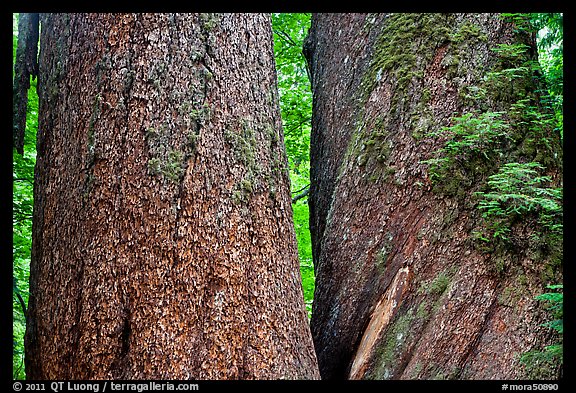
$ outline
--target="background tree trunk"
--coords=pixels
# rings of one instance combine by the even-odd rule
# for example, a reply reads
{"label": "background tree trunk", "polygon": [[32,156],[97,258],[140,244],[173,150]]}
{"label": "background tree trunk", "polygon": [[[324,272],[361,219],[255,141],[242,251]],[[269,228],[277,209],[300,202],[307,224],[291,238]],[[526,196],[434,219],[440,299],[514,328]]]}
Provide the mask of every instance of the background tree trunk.
{"label": "background tree trunk", "polygon": [[[522,97],[530,97],[532,104],[539,102],[537,92],[541,87],[530,74],[496,88],[483,79],[487,72],[504,69],[503,61],[512,61],[507,67],[520,66],[493,49],[499,44],[526,44],[528,60],[536,57],[534,36],[516,31],[513,25],[492,14],[314,14],[305,47],[311,71],[314,98],[311,143],[311,163],[310,220],[316,279],[311,327],[322,378],[429,379],[434,378],[487,379],[531,377],[518,361],[522,353],[554,342],[551,332],[539,325],[550,318],[534,296],[546,291],[545,284],[561,282],[562,255],[538,239],[534,217],[513,224],[510,247],[494,247],[488,251],[478,246],[472,235],[483,223],[473,194],[486,185],[486,178],[507,160],[547,162],[547,173],[556,185],[561,184],[561,151],[558,134],[548,130],[556,156],[549,151],[528,148],[527,132],[520,130],[513,143],[505,144],[499,157],[468,162],[433,189],[425,160],[446,141],[446,136],[433,138],[426,134],[451,124],[453,115],[506,110],[505,118],[511,121],[510,106]],[[538,377],[553,377],[558,369],[539,370]],[[469,96],[484,89],[482,97]]]}
{"label": "background tree trunk", "polygon": [[30,379],[217,379],[318,378],[318,372],[303,299],[291,209],[288,173],[280,121],[269,16],[254,14],[42,14],[39,90],[40,108],[29,309],[26,337],[26,374]]}
{"label": "background tree trunk", "polygon": [[15,73],[13,84],[13,145],[19,154],[23,154],[26,125],[26,113],[28,101],[28,90],[30,87],[30,77],[36,78],[38,70],[37,58],[39,31],[39,17],[37,13],[21,13],[18,24],[18,45],[16,54]]}

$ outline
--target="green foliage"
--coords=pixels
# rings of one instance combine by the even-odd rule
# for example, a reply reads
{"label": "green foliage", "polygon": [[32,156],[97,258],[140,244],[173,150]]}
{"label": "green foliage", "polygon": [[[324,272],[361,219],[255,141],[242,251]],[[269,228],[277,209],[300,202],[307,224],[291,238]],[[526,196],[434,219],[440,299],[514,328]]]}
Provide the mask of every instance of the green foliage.
{"label": "green foliage", "polygon": [[[438,150],[438,154],[441,158],[434,160],[430,160],[432,164],[439,162],[447,164],[452,163],[458,159],[461,161],[469,158],[468,156],[474,154],[480,154],[489,159],[488,154],[490,150],[508,136],[507,132],[509,125],[502,120],[502,112],[486,112],[478,115],[471,112],[465,114],[460,117],[453,117],[451,126],[441,128],[439,132],[433,132],[428,135],[435,137],[442,136],[449,136],[444,146]],[[432,170],[436,177],[441,175]],[[454,169],[444,167],[444,169]]]}
{"label": "green foliage", "polygon": [[527,143],[524,147],[525,153],[531,154],[538,153],[538,149],[545,153],[545,156],[539,157],[534,156],[535,159],[545,161],[547,156],[551,156],[559,152],[553,151],[553,136],[556,131],[555,126],[556,120],[553,114],[547,111],[543,111],[541,107],[534,105],[530,99],[521,99],[511,105],[509,113],[516,129],[519,131],[517,136],[525,135],[525,142]]}
{"label": "green foliage", "polygon": [[[446,138],[443,145],[427,162],[434,189],[449,195],[468,195],[462,189],[476,187],[477,206],[483,218],[482,231],[471,233],[480,250],[499,253],[504,245],[514,244],[511,238],[512,226],[519,221],[532,222],[537,225],[530,239],[524,239],[524,244],[536,244],[526,253],[536,260],[542,259],[547,271],[562,261],[563,225],[563,189],[554,186],[551,178],[544,174],[551,168],[557,167],[562,152],[556,138],[563,135],[562,92],[562,33],[545,33],[545,40],[540,36],[539,51],[542,68],[528,57],[528,46],[521,44],[501,44],[492,49],[499,59],[495,68],[489,71],[479,86],[469,86],[462,98],[481,108],[488,102],[513,102],[505,112],[471,112],[452,119],[451,125],[428,136]],[[528,377],[538,379],[556,377],[563,360],[562,342],[525,353],[520,358]],[[535,298],[549,303],[553,319],[541,325],[563,335],[562,293],[545,293]],[[538,30],[530,20],[554,20],[552,30],[561,31],[561,18],[515,14],[511,17],[518,29]],[[541,83],[541,68],[549,90],[532,92],[534,82]],[[503,258],[495,258],[495,268],[501,273],[504,268]],[[548,287],[558,290],[562,285]]]}
{"label": "green foliage", "polygon": [[307,64],[302,52],[302,46],[310,24],[311,13],[277,13],[272,15],[272,24],[274,36],[274,51],[275,55],[281,113],[287,154],[291,171],[298,172],[309,163],[309,153],[312,105],[312,94],[307,69]]}
{"label": "green foliage", "polygon": [[515,31],[536,31],[538,30],[533,22],[535,18],[536,18],[538,14],[523,13],[502,13],[501,18],[506,21],[512,23],[515,27]]}
{"label": "green foliage", "polygon": [[[467,196],[463,188],[476,187],[483,190],[474,194],[479,200],[477,207],[481,210],[488,233],[480,234],[476,232],[476,239],[485,242],[496,240],[508,241],[511,225],[521,217],[531,214],[536,215],[543,231],[556,235],[555,240],[562,237],[562,190],[549,187],[551,179],[540,174],[547,166],[554,165],[559,153],[553,135],[562,125],[549,109],[550,95],[540,91],[545,100],[537,101],[526,84],[538,77],[539,65],[530,60],[527,54],[529,47],[524,44],[500,44],[491,49],[499,59],[494,69],[488,72],[480,86],[469,86],[466,98],[480,103],[490,95],[492,100],[513,101],[507,111],[493,112],[470,112],[451,119],[451,125],[427,135],[432,137],[445,139],[443,146],[433,153],[433,158],[423,161],[429,165],[430,178],[436,191],[449,195]],[[531,26],[530,16],[515,14],[506,16],[519,26]]]}
{"label": "green foliage", "polygon": [[562,234],[562,188],[549,188],[550,177],[539,174],[545,169],[542,165],[536,162],[522,163],[511,162],[503,165],[496,174],[489,176],[487,183],[489,188],[488,192],[477,192],[476,194],[480,199],[478,207],[482,212],[482,217],[486,219],[487,225],[491,233],[491,237],[506,240],[512,223],[519,217],[532,213],[536,214],[542,227],[552,232]]}
{"label": "green foliage", "polygon": [[428,136],[446,138],[444,146],[433,153],[434,157],[421,162],[429,165],[430,179],[436,190],[449,195],[457,195],[464,196],[464,185],[474,185],[474,174],[487,172],[498,158],[505,141],[510,139],[509,132],[509,124],[505,122],[501,112],[487,112],[479,114],[471,112],[458,117],[452,118],[450,126],[444,127],[437,131],[428,134]]}
{"label": "green foliage", "polygon": [[[421,79],[425,73],[421,65],[427,63],[434,56],[434,49],[450,38],[450,30],[446,27],[445,19],[450,17],[446,14],[432,13],[394,13],[389,15],[386,23],[374,46],[372,59],[368,69],[363,78],[361,86],[361,101],[364,102],[372,91],[381,80],[384,74],[388,72],[395,81],[395,90],[391,102],[391,111],[395,112],[404,96],[413,79]],[[456,37],[460,39],[465,33]],[[418,60],[423,56],[425,60]],[[455,39],[457,34],[453,34]]]}
{"label": "green foliage", "polygon": [[[309,207],[307,202],[307,198],[303,198],[292,204],[295,231],[298,247],[298,251],[300,263],[300,269],[305,302],[309,319],[311,316],[312,306],[315,284],[315,279],[312,255],[311,237],[309,227]],[[306,188],[310,184],[309,169],[308,164],[306,167],[301,166],[300,172],[290,171],[292,189],[295,190],[292,194],[297,194]]]}
{"label": "green foliage", "polygon": [[539,56],[539,60],[542,67],[547,84],[548,90],[549,105],[554,109],[557,121],[556,126],[563,139],[563,14],[559,13],[552,13],[550,14],[536,14],[540,16],[535,18],[535,22],[540,28],[538,38]]}
{"label": "green foliage", "polygon": [[[278,13],[272,15],[272,25],[274,36],[274,49],[278,81],[279,97],[284,133],[285,146],[288,158],[291,187],[293,195],[306,189],[310,182],[309,172],[310,168],[309,150],[312,112],[312,95],[306,61],[302,53],[302,46],[310,24],[311,15],[306,13]],[[293,204],[294,223],[297,241],[305,303],[310,318],[314,291],[314,270],[312,262],[311,242],[309,228],[309,211],[306,197]]]}
{"label": "green foliage", "polygon": [[523,59],[527,51],[530,47],[524,44],[508,44],[502,43],[491,49],[494,52],[502,59],[514,62]]}
{"label": "green foliage", "polygon": [[310,234],[309,227],[309,211],[308,204],[299,202],[293,205],[295,231],[297,239],[303,290],[305,303],[309,319],[311,316],[312,306],[315,284],[314,268],[313,266]]}
{"label": "green foliage", "polygon": [[[557,368],[563,364],[563,347],[562,343],[563,327],[563,292],[548,292],[540,295],[536,296],[537,300],[548,302],[548,310],[554,319],[540,325],[553,330],[560,335],[560,342],[547,346],[542,350],[534,350],[526,352],[520,356],[520,362],[524,364],[528,375],[533,378],[550,378],[555,373]],[[547,289],[558,290],[563,290],[563,284],[547,285]]]}
{"label": "green foliage", "polygon": [[505,103],[534,96],[534,81],[541,79],[540,74],[540,64],[532,58],[529,50],[531,46],[521,43],[515,43],[513,44],[499,44],[490,49],[496,54],[497,61],[492,68],[485,75],[482,84],[482,88],[489,92],[489,96],[496,101],[502,101]]}
{"label": "green foliage", "polygon": [[537,34],[537,39],[539,63],[542,68],[547,85],[547,102],[554,110],[557,121],[557,128],[563,138],[563,29],[563,13],[530,13],[526,14],[510,13],[508,14],[502,14],[505,19],[514,23],[518,30],[527,30]]}
{"label": "green foliage", "polygon": [[[548,149],[547,153],[556,156],[558,152],[554,151],[549,139],[544,130],[554,124],[554,131],[558,131],[562,142],[563,138],[563,13],[533,13],[531,14],[504,14],[504,17],[514,22],[519,30],[526,30],[537,33],[537,40],[539,60],[546,83],[547,91],[543,93],[542,105],[553,108],[554,117],[542,116],[536,111],[530,109],[526,110],[526,104],[522,102],[517,103],[518,112],[523,113],[523,118],[532,119],[528,122],[536,125],[541,124],[545,127],[528,127],[528,131],[532,133],[532,139],[536,148],[541,147]],[[552,242],[562,244],[562,189],[543,188],[541,183],[547,183],[549,179],[536,173],[529,168],[524,168],[526,184],[519,196],[513,179],[505,191],[515,196],[512,200],[520,210],[535,211],[539,216],[539,223],[552,234]],[[520,361],[525,365],[527,374],[531,378],[540,379],[557,377],[558,369],[562,367],[563,359],[562,342],[546,347],[542,350],[533,350],[522,354]],[[537,300],[548,302],[548,308],[554,319],[541,325],[556,331],[562,339],[563,330],[563,292],[548,292],[537,296]],[[563,289],[563,284],[558,285],[548,285],[548,289],[559,290]],[[497,187],[502,188],[506,181],[500,178]],[[532,163],[535,170],[541,170],[542,166]],[[546,157],[537,155],[535,159]]]}
{"label": "green foliage", "polygon": [[[555,330],[558,334],[563,334],[563,292],[548,292],[536,296],[537,300],[548,302],[548,310],[551,314],[554,319],[545,323],[541,326]],[[554,290],[563,290],[563,284],[557,284],[553,285],[548,285],[546,288]],[[553,351],[554,353],[558,353],[555,348]],[[562,355],[561,349],[561,345],[560,348],[560,355]],[[552,347],[558,347],[559,345],[555,345]]]}
{"label": "green foliage", "polygon": [[[13,227],[13,378],[18,379],[25,379],[25,374],[23,361],[24,353],[23,340],[26,324],[25,317],[17,295],[20,295],[27,308],[29,288],[28,283],[31,253],[33,197],[34,169],[36,159],[36,134],[38,126],[38,97],[36,93],[36,80],[31,80],[31,87],[28,93],[28,105],[26,119],[26,127],[24,153],[21,157],[13,148],[13,213],[12,217]],[[17,34],[18,14],[13,14],[13,62],[15,57],[17,42]]]}

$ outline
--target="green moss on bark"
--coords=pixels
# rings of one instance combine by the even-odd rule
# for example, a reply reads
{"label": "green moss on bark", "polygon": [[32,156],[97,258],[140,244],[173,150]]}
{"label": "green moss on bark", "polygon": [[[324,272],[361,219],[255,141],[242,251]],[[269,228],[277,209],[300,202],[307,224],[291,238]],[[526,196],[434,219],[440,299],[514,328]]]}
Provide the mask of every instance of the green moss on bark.
{"label": "green moss on bark", "polygon": [[363,102],[365,101],[376,85],[386,75],[390,75],[395,80],[395,90],[393,100],[393,108],[407,88],[413,78],[422,78],[425,65],[433,58],[436,48],[449,39],[450,31],[447,21],[451,16],[446,14],[430,13],[394,13],[389,16],[385,22],[381,33],[375,44],[371,62],[368,70],[364,76],[361,86]]}
{"label": "green moss on bark", "polygon": [[383,337],[379,341],[379,346],[377,347],[372,366],[366,375],[367,379],[391,379],[398,365],[398,359],[401,353],[404,351],[409,340],[408,339],[412,332],[411,329],[412,324],[416,317],[414,307],[404,312],[398,312],[386,330]]}

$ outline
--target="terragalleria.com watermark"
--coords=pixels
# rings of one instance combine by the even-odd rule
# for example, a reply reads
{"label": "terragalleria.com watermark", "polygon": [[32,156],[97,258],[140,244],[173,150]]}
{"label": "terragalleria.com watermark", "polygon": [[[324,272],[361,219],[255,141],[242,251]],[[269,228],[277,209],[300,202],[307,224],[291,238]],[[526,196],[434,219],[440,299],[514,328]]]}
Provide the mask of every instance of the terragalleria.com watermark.
{"label": "terragalleria.com watermark", "polygon": [[122,392],[136,392],[141,393],[145,391],[199,391],[199,385],[194,383],[177,382],[155,382],[151,381],[147,382],[133,383],[105,381],[99,382],[73,382],[56,381],[52,382],[37,382],[33,383],[27,382],[14,382],[13,387],[14,391],[46,391],[49,389],[56,393],[70,391],[102,393],[107,391]]}

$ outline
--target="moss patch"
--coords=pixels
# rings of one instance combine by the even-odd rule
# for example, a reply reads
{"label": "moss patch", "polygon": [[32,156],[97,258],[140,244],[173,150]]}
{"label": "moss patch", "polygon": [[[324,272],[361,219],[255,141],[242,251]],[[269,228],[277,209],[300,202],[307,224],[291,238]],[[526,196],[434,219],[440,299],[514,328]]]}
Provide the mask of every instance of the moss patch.
{"label": "moss patch", "polygon": [[377,117],[371,124],[363,128],[359,128],[357,133],[353,136],[346,154],[351,159],[355,156],[355,164],[362,169],[364,173],[368,174],[368,180],[371,182],[387,181],[391,175],[395,173],[396,169],[390,165],[391,157],[393,149],[393,144],[391,136],[387,129],[387,125],[383,117]]}
{"label": "moss patch", "polygon": [[254,129],[249,125],[248,121],[243,120],[238,128],[229,128],[224,131],[224,139],[231,149],[232,153],[237,160],[245,166],[252,167],[255,163],[255,159],[256,139]]}
{"label": "moss patch", "polygon": [[387,232],[384,236],[382,248],[378,251],[375,257],[374,262],[376,268],[379,274],[383,274],[385,270],[388,257],[393,246],[393,236],[391,232]]}
{"label": "moss patch", "polygon": [[200,21],[205,31],[209,31],[213,30],[218,23],[219,23],[220,17],[218,14],[214,13],[200,13]]}
{"label": "moss patch", "polygon": [[522,274],[518,276],[515,282],[503,289],[498,298],[498,304],[505,306],[511,307],[515,308],[520,300],[524,298],[528,295],[526,283],[526,276]]}
{"label": "moss patch", "polygon": [[414,307],[404,313],[400,310],[396,315],[379,342],[371,369],[367,374],[367,379],[389,379],[393,377],[395,370],[398,365],[398,359],[405,348],[409,337],[411,333],[411,326],[416,316]]}
{"label": "moss patch", "polygon": [[166,122],[157,127],[149,127],[145,129],[144,133],[150,157],[147,163],[147,170],[149,175],[154,176],[159,176],[168,181],[176,184],[180,183],[185,173],[188,163],[189,158],[195,153],[197,135],[192,129],[180,143],[172,139],[175,139],[168,122]]}
{"label": "moss patch", "polygon": [[449,285],[451,281],[451,276],[449,272],[443,271],[437,274],[435,278],[430,281],[421,283],[419,290],[419,292],[431,295],[441,296],[445,292]]}
{"label": "moss patch", "polygon": [[449,35],[449,40],[454,43],[460,43],[465,42],[472,41],[476,39],[485,43],[488,39],[487,35],[481,30],[479,26],[469,21],[465,21],[459,28],[456,32]]}
{"label": "moss patch", "polygon": [[174,183],[179,183],[186,169],[185,157],[183,152],[178,150],[169,150],[163,160],[157,157],[153,157],[148,160],[148,170],[150,175],[160,175]]}
{"label": "moss patch", "polygon": [[388,73],[395,79],[395,91],[392,106],[396,107],[397,102],[405,91],[413,78],[422,78],[424,66],[431,60],[437,47],[448,39],[450,35],[447,19],[452,17],[445,14],[429,13],[394,13],[389,16],[385,23],[381,33],[375,44],[371,63],[364,77],[361,85],[363,102],[381,79],[384,72]]}
{"label": "moss patch", "polygon": [[[224,138],[234,158],[244,169],[244,173],[240,181],[236,183],[232,191],[232,198],[235,203],[246,202],[251,194],[257,190],[260,186],[259,178],[261,174],[262,170],[256,159],[257,147],[256,131],[253,125],[246,119],[241,119],[238,125],[233,127],[228,127],[224,132]],[[268,177],[268,184],[272,180]]]}

